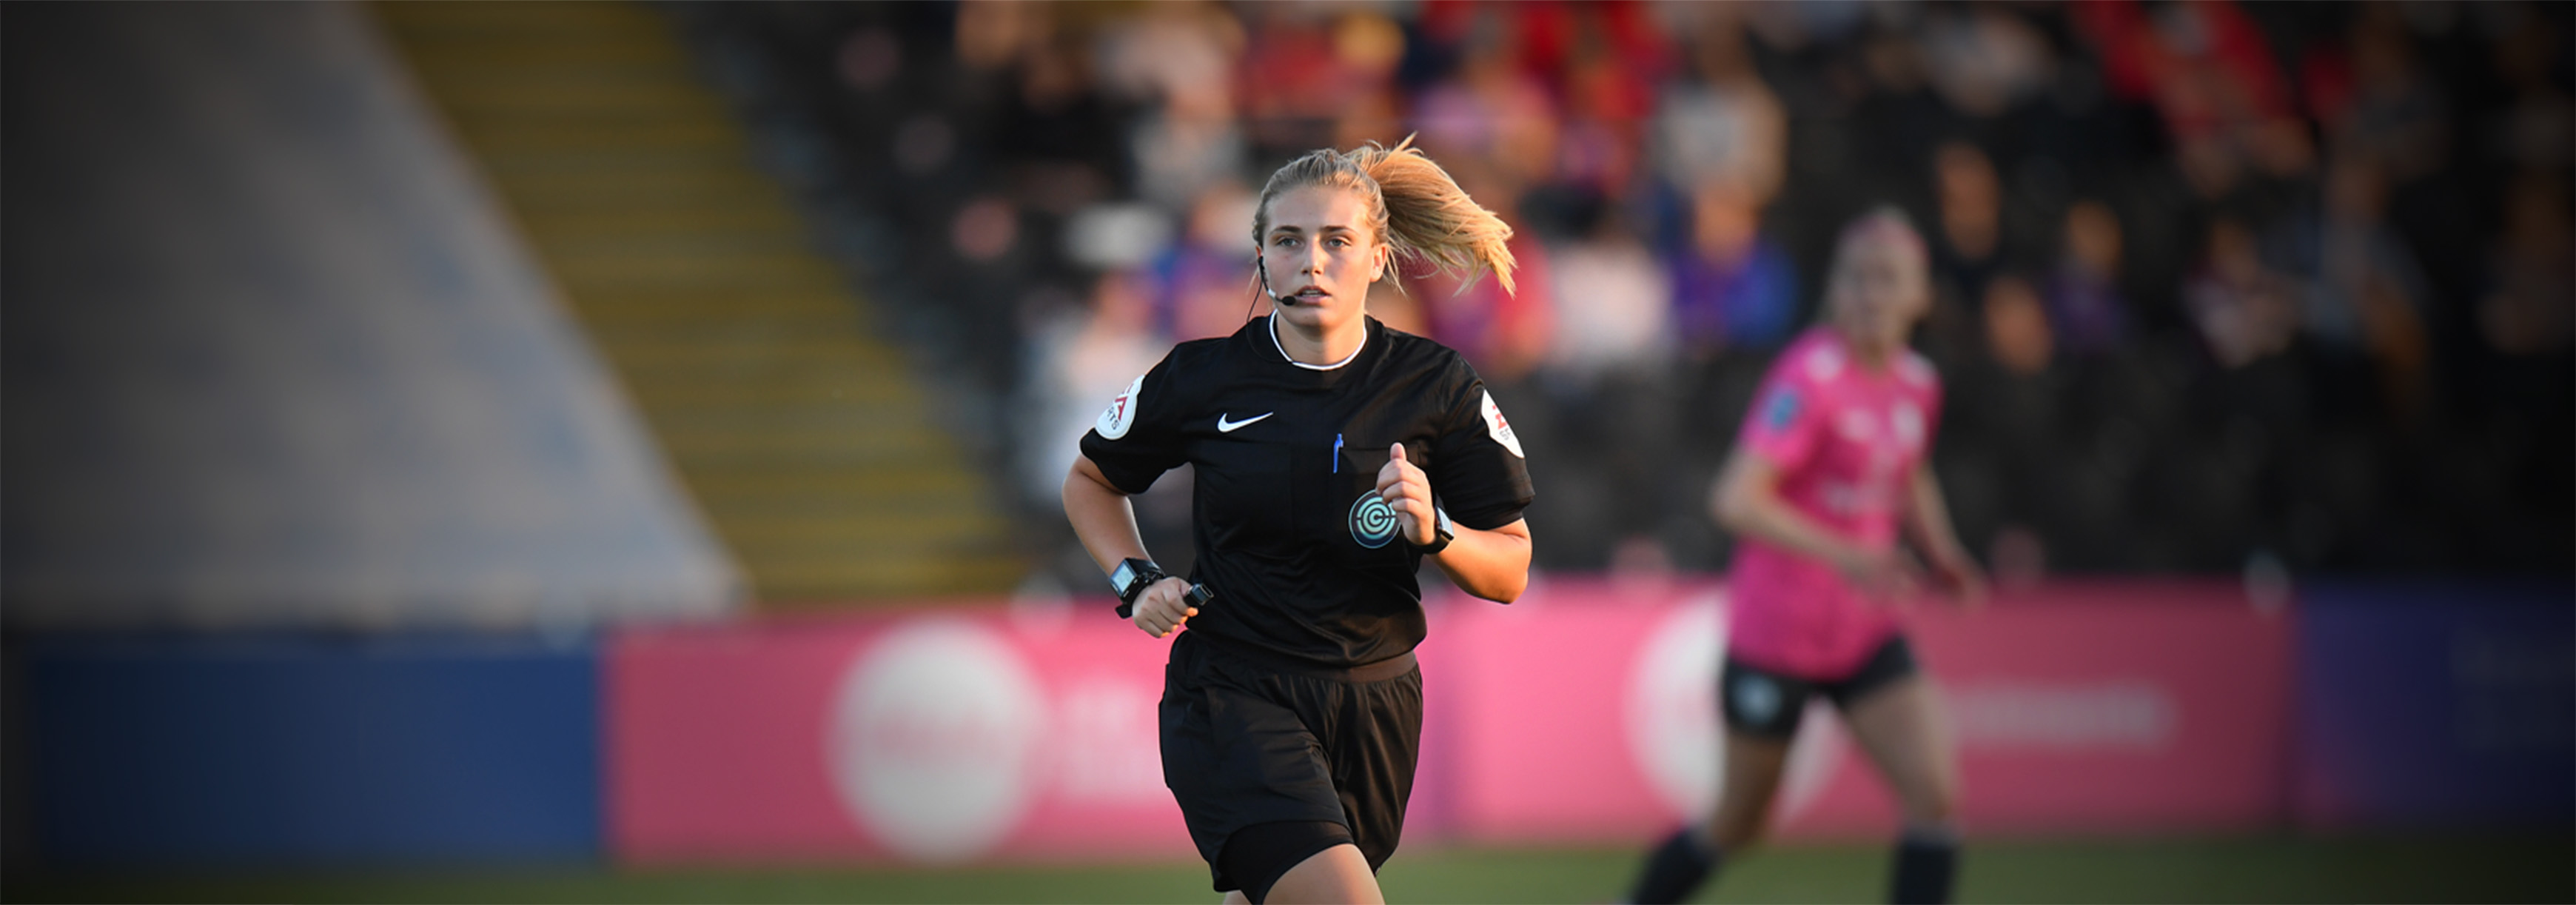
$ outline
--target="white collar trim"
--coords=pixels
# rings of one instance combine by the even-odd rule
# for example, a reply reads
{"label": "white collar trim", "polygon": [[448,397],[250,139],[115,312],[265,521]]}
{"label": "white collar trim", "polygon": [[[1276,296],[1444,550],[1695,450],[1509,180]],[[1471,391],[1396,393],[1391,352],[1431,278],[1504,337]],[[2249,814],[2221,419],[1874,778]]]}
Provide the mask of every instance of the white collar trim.
{"label": "white collar trim", "polygon": [[1268,322],[1266,331],[1284,360],[1300,368],[1317,371],[1326,371],[1338,369],[1349,364],[1366,348],[1366,329],[1363,329],[1361,345],[1350,354],[1340,361],[1327,365],[1310,364],[1295,359],[1285,351],[1276,333],[1276,313],[1266,316]]}

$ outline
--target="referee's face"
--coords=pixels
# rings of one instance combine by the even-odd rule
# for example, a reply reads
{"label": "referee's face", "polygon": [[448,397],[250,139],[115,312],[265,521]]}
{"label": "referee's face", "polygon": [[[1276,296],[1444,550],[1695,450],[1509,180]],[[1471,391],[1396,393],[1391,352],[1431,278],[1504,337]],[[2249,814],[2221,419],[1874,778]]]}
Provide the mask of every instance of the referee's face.
{"label": "referee's face", "polygon": [[1369,285],[1382,274],[1389,252],[1376,234],[1367,200],[1356,190],[1329,186],[1306,186],[1281,193],[1271,201],[1261,253],[1269,291],[1283,301],[1275,305],[1281,316],[1298,327],[1329,333],[1361,315]]}

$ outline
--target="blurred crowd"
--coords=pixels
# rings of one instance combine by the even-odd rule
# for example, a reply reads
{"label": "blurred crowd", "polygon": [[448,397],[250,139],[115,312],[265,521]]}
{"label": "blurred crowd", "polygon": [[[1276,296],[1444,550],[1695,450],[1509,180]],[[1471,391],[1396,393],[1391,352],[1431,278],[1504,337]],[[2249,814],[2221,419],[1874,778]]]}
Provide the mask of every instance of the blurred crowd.
{"label": "blurred crowd", "polygon": [[[678,8],[715,74],[758,125],[765,153],[931,374],[959,425],[1019,494],[1032,552],[1089,581],[1054,501],[1077,439],[1103,404],[1178,341],[1230,333],[1255,313],[1250,220],[1260,179],[1299,152],[1411,137],[1515,228],[1519,293],[1412,272],[1370,296],[1374,316],[1465,352],[1523,437],[1541,501],[1530,513],[1542,568],[1641,574],[1722,567],[1729,545],[1706,517],[1707,490],[1764,367],[1815,315],[1834,232],[1854,214],[1890,201],[1910,212],[1932,248],[1936,303],[1917,339],[1948,391],[1934,459],[1965,540],[2009,584],[2056,571],[2548,571],[2565,575],[2575,557],[2576,241],[2571,241],[2570,8],[2526,3],[1480,3],[705,4]],[[1167,565],[1186,565],[1187,479],[1172,475],[1139,503],[1150,544]]]}

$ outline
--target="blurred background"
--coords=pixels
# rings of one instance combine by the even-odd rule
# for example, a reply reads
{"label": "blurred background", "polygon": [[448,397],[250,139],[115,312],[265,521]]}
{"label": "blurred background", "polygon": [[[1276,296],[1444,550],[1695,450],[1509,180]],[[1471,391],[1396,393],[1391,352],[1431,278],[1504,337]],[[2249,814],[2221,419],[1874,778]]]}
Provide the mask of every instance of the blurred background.
{"label": "blurred background", "polygon": [[[1121,631],[1055,500],[1097,409],[1176,342],[1231,333],[1253,312],[1248,224],[1262,179],[1305,150],[1412,138],[1516,230],[1520,293],[1418,273],[1372,292],[1371,314],[1467,354],[1529,451],[1539,582],[1508,611],[1434,592],[1424,787],[1387,885],[1395,898],[1600,900],[1617,892],[1638,844],[1704,802],[1715,766],[1713,677],[1729,543],[1705,514],[1710,482],[1770,357],[1814,319],[1834,233],[1870,206],[1902,206],[1932,248],[1936,301],[1916,340],[1946,384],[1933,460],[1964,538],[2003,592],[1989,614],[1924,613],[1920,636],[1962,722],[1970,833],[1995,840],[1962,897],[2064,901],[2576,899],[2576,15],[2547,3],[1425,2],[14,4],[0,10],[0,152],[15,177],[0,212],[0,780],[7,898],[1197,900],[1207,895],[1151,758],[1161,647]],[[1828,728],[1801,742],[1779,852],[1710,892],[1719,899],[1873,899],[1885,797]],[[1149,548],[1175,569],[1190,562],[1186,470],[1137,500]]]}

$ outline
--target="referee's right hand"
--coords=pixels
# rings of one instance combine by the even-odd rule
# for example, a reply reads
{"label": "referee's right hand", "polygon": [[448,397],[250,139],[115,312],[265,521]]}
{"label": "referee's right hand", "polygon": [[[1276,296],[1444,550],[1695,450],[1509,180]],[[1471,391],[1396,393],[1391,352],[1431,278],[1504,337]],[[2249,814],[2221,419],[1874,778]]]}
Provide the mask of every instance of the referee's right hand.
{"label": "referee's right hand", "polygon": [[1131,612],[1131,621],[1141,630],[1157,638],[1162,638],[1185,623],[1188,618],[1198,614],[1198,610],[1186,604],[1185,597],[1190,588],[1189,581],[1178,577],[1166,577],[1145,589],[1137,598]]}

